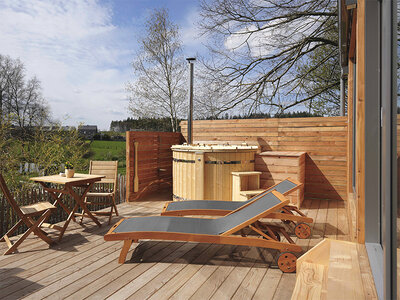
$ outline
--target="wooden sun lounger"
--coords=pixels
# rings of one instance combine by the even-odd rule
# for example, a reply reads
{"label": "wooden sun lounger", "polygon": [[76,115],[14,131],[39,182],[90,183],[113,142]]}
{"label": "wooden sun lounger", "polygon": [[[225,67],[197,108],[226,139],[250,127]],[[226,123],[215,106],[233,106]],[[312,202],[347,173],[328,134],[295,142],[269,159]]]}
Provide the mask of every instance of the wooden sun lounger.
{"label": "wooden sun lounger", "polygon": [[[119,259],[119,263],[124,263],[131,244],[140,240],[149,239],[183,241],[223,244],[253,246],[265,248],[276,249],[282,252],[278,258],[278,266],[284,272],[294,272],[295,270],[297,257],[291,252],[301,252],[302,248],[294,243],[283,227],[258,222],[273,212],[279,211],[290,202],[283,195],[275,190],[259,199],[250,202],[225,216],[214,219],[197,218],[166,216],[140,217],[123,219],[113,226],[104,238],[107,241],[115,241],[120,240],[124,241],[124,245],[121,251]],[[281,234],[286,238],[287,242],[282,242],[277,238]],[[247,235],[244,229],[251,229],[252,236]]]}
{"label": "wooden sun lounger", "polygon": [[[302,186],[302,183],[290,178],[286,178],[286,179],[277,184],[254,196],[247,201],[228,201],[206,200],[195,200],[175,201],[167,202],[162,210],[161,215],[166,216],[188,216],[197,215],[220,216],[224,216],[256,199],[257,199],[275,190],[284,195],[287,195],[293,192]],[[278,212],[274,212],[265,217],[267,218],[278,219],[287,222],[293,222],[295,226],[294,231],[297,237],[304,239],[309,237],[311,234],[311,227],[307,223],[312,223],[313,219],[308,217],[295,206],[291,205],[286,205]]]}

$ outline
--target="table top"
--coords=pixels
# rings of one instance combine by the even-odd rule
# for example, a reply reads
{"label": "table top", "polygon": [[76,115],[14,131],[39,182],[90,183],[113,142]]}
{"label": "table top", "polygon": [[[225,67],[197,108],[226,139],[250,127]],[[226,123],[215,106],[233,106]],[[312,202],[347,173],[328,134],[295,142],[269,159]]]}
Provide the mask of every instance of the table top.
{"label": "table top", "polygon": [[41,182],[59,184],[64,184],[64,185],[68,184],[72,185],[79,184],[84,184],[86,183],[99,181],[106,176],[102,175],[94,175],[75,173],[73,178],[69,178],[58,175],[43,176],[39,177],[33,177],[29,179],[36,182]]}

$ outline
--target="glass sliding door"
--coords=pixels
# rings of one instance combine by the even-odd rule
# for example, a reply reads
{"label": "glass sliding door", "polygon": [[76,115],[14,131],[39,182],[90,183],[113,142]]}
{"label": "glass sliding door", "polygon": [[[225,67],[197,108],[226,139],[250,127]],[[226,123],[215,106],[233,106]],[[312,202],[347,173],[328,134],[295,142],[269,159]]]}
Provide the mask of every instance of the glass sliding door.
{"label": "glass sliding door", "polygon": [[[399,57],[397,57],[397,97],[396,120],[395,118],[396,124],[396,140],[397,144],[396,149],[396,161],[395,163],[397,167],[397,210],[396,227],[397,245],[396,249],[397,263],[397,299],[400,299],[400,288],[399,290],[400,282],[400,276],[399,272],[400,268],[400,211],[400,142],[399,144],[400,138],[400,124],[399,120],[400,120],[399,116],[400,108],[400,68]],[[398,24],[397,27],[397,42],[396,46],[397,50],[397,56],[399,56],[400,50],[400,27]],[[397,24],[400,19],[400,1],[397,4]]]}
{"label": "glass sliding door", "polygon": [[365,55],[365,70],[361,74],[365,75],[365,98],[364,112],[365,122],[365,183],[365,241],[379,299],[400,299],[397,293],[397,283],[398,223],[397,194],[398,190],[397,117],[398,90],[397,75],[398,66],[397,61],[398,46],[397,37],[397,0],[367,1],[357,1],[361,13],[365,13],[365,29],[364,52],[360,53]]}
{"label": "glass sliding door", "polygon": [[383,261],[384,271],[384,295],[385,299],[394,299],[399,298],[397,290],[398,275],[397,269],[398,241],[397,243],[398,229],[397,222],[399,216],[397,207],[398,201],[398,172],[397,168],[398,164],[397,127],[398,86],[397,77],[398,71],[397,56],[398,51],[397,32],[397,1],[381,1],[381,23],[380,27],[381,45],[380,55],[381,59],[381,135],[381,195],[382,209],[381,214]]}

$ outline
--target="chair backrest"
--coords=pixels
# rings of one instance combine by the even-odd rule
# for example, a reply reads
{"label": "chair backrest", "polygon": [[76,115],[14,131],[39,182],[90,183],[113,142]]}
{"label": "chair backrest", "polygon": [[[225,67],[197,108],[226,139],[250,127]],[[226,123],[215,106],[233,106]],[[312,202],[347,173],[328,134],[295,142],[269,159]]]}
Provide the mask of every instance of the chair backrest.
{"label": "chair backrest", "polygon": [[19,206],[12,195],[11,194],[1,173],[0,174],[0,188],[5,196],[6,199],[9,204],[18,216],[22,218],[24,217],[24,213],[21,210]]}
{"label": "chair backrest", "polygon": [[113,184],[113,188],[114,192],[116,190],[118,171],[118,161],[90,161],[89,174],[94,175],[102,175],[106,177],[104,179],[103,177],[99,183],[109,183]]}
{"label": "chair backrest", "polygon": [[220,234],[227,235],[236,232],[241,229],[244,228],[272,212],[278,211],[278,210],[289,202],[282,194],[276,191],[272,191],[263,195],[247,204],[242,206],[229,214],[223,217],[212,220],[218,230]]}
{"label": "chair backrest", "polygon": [[277,191],[283,195],[285,195],[299,188],[302,184],[290,178],[286,178],[286,179],[282,181],[277,184],[270,187],[261,193],[256,195],[252,197],[248,200],[243,203],[245,204],[249,203],[255,199],[257,199],[273,191]]}

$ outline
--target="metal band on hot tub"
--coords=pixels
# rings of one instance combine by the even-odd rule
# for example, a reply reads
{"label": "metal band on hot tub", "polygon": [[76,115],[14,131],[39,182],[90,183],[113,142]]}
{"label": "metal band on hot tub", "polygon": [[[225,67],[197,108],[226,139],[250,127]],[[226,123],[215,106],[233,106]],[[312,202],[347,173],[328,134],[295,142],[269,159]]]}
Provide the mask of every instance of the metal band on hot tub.
{"label": "metal band on hot tub", "polygon": [[[242,164],[251,163],[255,163],[255,160],[245,160],[243,161],[204,161],[205,164]],[[191,163],[195,163],[195,160],[191,160],[181,159],[173,158],[173,161],[176,162]]]}

